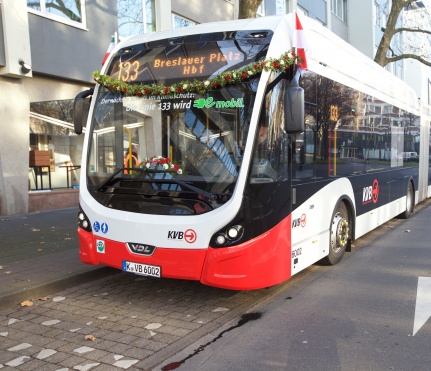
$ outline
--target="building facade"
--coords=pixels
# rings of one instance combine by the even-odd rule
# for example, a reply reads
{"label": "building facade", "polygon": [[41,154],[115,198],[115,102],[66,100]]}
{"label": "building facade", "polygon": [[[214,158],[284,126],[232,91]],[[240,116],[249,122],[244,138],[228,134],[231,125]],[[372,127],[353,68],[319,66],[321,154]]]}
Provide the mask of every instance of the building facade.
{"label": "building facade", "polygon": [[[42,190],[65,189],[77,183],[83,138],[74,135],[71,114],[72,102],[76,94],[93,85],[91,72],[99,68],[111,36],[117,29],[117,11],[115,1],[109,0],[56,1],[36,0],[0,0],[0,215],[10,215],[34,211],[29,203],[31,197]],[[49,166],[39,167],[30,167],[29,154],[33,150],[48,151],[49,155]],[[65,166],[75,165],[74,170]]]}
{"label": "building facade", "polygon": [[[236,19],[238,15],[239,0],[83,0],[71,1],[43,0],[0,0],[0,215],[9,215],[35,211],[44,207],[35,204],[36,197],[45,192],[64,190],[68,191],[79,186],[80,166],[83,138],[74,134],[72,120],[72,110],[73,98],[81,91],[93,86],[91,75],[94,70],[100,69],[111,35],[116,34],[120,39],[136,34],[189,26],[194,24]],[[278,15],[296,11],[316,20],[369,57],[373,58],[385,24],[390,4],[390,0],[263,0],[256,16]],[[415,61],[404,60],[387,67],[391,72],[410,83],[424,102],[431,103],[431,69]],[[49,158],[48,163],[38,167],[33,160],[42,153]],[[429,27],[429,17],[424,19],[424,28]],[[413,17],[410,11],[400,22]],[[54,200],[54,207],[63,205]],[[429,48],[429,38],[423,44]]]}

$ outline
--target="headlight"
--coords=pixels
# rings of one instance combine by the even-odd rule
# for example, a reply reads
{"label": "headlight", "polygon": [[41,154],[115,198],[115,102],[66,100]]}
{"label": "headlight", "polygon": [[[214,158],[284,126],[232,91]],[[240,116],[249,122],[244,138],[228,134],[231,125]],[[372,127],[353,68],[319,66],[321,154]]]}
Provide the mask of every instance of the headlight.
{"label": "headlight", "polygon": [[91,224],[89,220],[85,214],[81,209],[78,214],[78,223],[79,227],[83,229],[88,232],[90,232],[92,231]]}
{"label": "headlight", "polygon": [[228,226],[224,231],[220,231],[218,235],[215,238],[216,245],[219,247],[227,247],[237,242],[242,238],[244,234],[244,230],[243,226],[239,225],[235,225],[233,226]]}

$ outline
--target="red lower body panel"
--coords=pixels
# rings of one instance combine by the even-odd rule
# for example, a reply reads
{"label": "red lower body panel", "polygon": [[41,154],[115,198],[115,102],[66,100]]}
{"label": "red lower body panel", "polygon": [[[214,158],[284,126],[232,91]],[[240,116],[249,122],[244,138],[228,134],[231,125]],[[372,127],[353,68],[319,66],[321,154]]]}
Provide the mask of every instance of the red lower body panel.
{"label": "red lower body panel", "polygon": [[266,233],[243,244],[234,247],[217,249],[209,248],[202,273],[201,282],[207,285],[230,289],[241,290],[259,289],[275,285],[288,279],[291,277],[291,251],[290,216]]}
{"label": "red lower body panel", "polygon": [[[161,267],[162,277],[195,280],[199,280],[204,284],[217,287],[238,290],[245,290],[265,288],[287,280],[291,277],[291,259],[290,216],[266,233],[243,244],[232,247],[222,248],[188,249],[171,249],[158,247],[151,257],[131,253],[125,243],[118,242],[95,236],[91,233],[79,228],[78,232],[80,247],[80,258],[82,262],[95,265],[102,264],[121,269],[123,260],[157,266]],[[97,252],[96,241],[104,241],[104,253]]]}

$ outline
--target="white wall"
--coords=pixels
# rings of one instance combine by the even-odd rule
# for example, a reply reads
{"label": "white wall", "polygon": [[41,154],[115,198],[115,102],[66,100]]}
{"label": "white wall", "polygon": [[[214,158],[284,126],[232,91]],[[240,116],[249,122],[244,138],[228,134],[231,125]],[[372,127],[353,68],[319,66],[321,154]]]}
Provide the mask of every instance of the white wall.
{"label": "white wall", "polygon": [[350,0],[348,3],[348,21],[349,29],[348,42],[368,57],[374,60],[374,17],[373,0]]}

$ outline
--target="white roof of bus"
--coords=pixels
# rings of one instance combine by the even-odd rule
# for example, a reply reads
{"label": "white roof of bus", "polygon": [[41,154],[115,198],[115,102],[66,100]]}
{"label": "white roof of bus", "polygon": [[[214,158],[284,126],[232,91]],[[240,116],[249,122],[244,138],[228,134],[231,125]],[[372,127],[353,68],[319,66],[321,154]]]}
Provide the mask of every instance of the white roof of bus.
{"label": "white roof of bus", "polygon": [[[408,111],[419,115],[419,105],[416,94],[407,84],[387,71],[319,23],[305,16],[300,17],[303,28],[303,34],[307,42],[308,49],[307,58],[308,67],[310,70],[339,82]],[[215,32],[249,30],[274,30],[274,40],[283,40],[283,44],[291,46],[290,37],[286,30],[291,28],[293,18],[292,14],[281,16],[274,16],[200,24],[183,28],[169,30],[130,37],[117,45],[116,49],[139,43],[151,42],[162,39]],[[273,53],[280,48],[276,46],[272,49]],[[270,55],[275,59],[283,53],[279,55]],[[285,34],[276,36],[280,32]]]}

